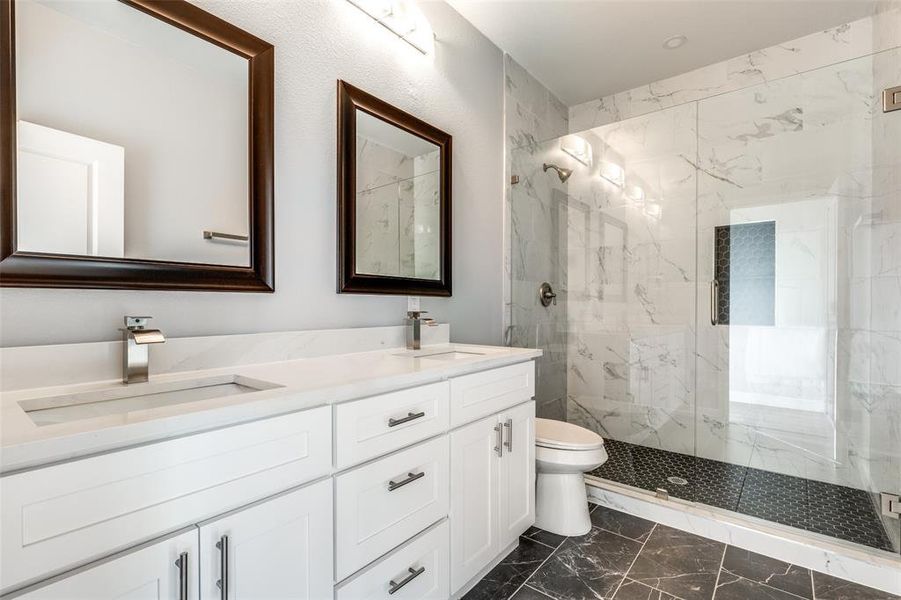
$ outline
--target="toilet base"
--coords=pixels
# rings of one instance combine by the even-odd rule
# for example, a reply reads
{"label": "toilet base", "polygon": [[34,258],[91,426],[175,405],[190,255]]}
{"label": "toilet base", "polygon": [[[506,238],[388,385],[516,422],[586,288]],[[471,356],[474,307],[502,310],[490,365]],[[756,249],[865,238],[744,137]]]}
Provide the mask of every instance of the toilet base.
{"label": "toilet base", "polygon": [[591,528],[587,499],[587,492],[582,473],[547,473],[537,472],[536,510],[536,527],[555,534],[567,536],[580,536],[588,533]]}

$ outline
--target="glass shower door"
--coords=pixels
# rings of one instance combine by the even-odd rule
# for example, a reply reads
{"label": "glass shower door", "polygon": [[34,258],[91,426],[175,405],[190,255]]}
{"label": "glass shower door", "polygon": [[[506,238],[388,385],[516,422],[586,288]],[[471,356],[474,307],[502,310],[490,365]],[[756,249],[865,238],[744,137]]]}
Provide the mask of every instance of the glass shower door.
{"label": "glass shower door", "polygon": [[898,265],[901,234],[897,172],[901,117],[882,112],[879,91],[901,62],[901,53],[897,50],[842,63],[698,102],[698,288],[697,455],[748,467],[737,503],[739,512],[884,549],[897,548],[875,516],[873,493],[901,488],[900,453],[901,328],[898,311],[878,297],[888,292],[898,303],[901,277]]}

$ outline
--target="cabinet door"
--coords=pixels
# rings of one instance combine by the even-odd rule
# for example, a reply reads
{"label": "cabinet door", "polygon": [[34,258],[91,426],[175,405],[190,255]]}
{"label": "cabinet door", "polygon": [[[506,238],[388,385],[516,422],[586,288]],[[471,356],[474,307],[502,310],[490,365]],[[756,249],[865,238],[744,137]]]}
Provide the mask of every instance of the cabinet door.
{"label": "cabinet door", "polygon": [[517,541],[519,536],[535,522],[535,442],[534,435],[535,402],[531,401],[500,413],[499,419],[504,431],[504,452],[499,464],[499,512],[498,517],[500,529],[499,541],[501,549]]}
{"label": "cabinet door", "polygon": [[58,580],[50,584],[26,592],[16,598],[23,600],[198,600],[198,538],[197,529],[193,527],[172,537],[127,552]]}
{"label": "cabinet door", "polygon": [[332,480],[326,480],[273,498],[200,525],[201,560],[201,592],[203,600],[322,599],[332,597],[333,551],[332,510]]}
{"label": "cabinet door", "polygon": [[451,504],[450,513],[451,535],[451,574],[452,590],[457,591],[491,561],[501,549],[498,540],[497,498],[498,492],[498,455],[495,449],[499,441],[497,416],[492,416],[467,426],[451,433]]}

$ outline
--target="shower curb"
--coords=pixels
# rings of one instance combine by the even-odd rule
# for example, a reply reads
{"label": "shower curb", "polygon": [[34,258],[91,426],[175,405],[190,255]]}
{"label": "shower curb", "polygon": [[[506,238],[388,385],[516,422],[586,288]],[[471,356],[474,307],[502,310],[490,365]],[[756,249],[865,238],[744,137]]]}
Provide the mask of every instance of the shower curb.
{"label": "shower curb", "polygon": [[779,560],[901,596],[901,555],[875,549],[866,549],[857,545],[814,533],[778,525],[770,522],[722,509],[695,504],[677,499],[664,500],[653,496],[649,492],[590,476],[585,476],[589,500],[595,503],[727,544],[775,558]]}

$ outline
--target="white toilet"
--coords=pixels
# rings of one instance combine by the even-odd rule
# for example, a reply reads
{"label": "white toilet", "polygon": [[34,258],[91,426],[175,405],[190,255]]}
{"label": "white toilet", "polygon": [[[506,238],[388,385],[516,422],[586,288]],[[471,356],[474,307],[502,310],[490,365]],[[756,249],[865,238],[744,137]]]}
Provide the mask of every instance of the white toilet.
{"label": "white toilet", "polygon": [[602,437],[591,431],[573,424],[554,420],[539,418],[535,419],[537,476],[536,511],[536,527],[556,534],[568,536],[583,535],[589,532],[591,527],[587,503],[587,497],[583,474],[603,464],[608,458]]}

